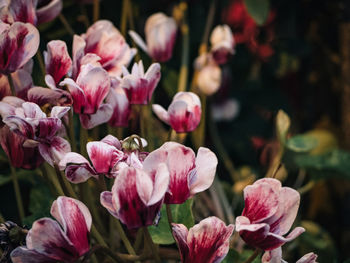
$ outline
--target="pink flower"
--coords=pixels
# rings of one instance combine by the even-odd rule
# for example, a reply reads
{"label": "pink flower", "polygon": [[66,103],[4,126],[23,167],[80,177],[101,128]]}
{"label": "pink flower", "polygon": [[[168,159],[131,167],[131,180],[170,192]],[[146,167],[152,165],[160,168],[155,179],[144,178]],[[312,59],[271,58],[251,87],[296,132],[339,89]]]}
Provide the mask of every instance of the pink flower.
{"label": "pink flower", "polygon": [[0,102],[0,110],[4,123],[13,131],[25,139],[23,146],[26,147],[33,148],[37,147],[42,157],[51,165],[57,164],[67,152],[70,152],[70,144],[64,139],[55,134],[62,128],[62,123],[60,119],[68,112],[70,108],[57,106],[53,107],[51,111],[50,117],[47,117],[45,113],[41,111],[41,110],[37,104],[29,102],[22,103],[21,106],[14,106],[8,103]]}
{"label": "pink flower", "polygon": [[48,22],[52,20],[58,16],[62,9],[62,0],[14,0],[5,0],[7,3],[0,8],[0,20],[7,23],[11,24],[17,21],[17,22],[30,23],[34,25],[43,23]]}
{"label": "pink flower", "polygon": [[45,50],[44,55],[46,70],[46,79],[49,75],[49,77],[53,78],[53,83],[58,84],[61,79],[70,71],[72,65],[72,61],[68,53],[66,43],[62,41],[58,40],[52,40],[47,45],[47,53]]}
{"label": "pink flower", "polygon": [[121,87],[124,88],[131,104],[147,104],[151,99],[153,93],[159,81],[161,76],[160,69],[160,64],[154,62],[150,67],[145,74],[142,61],[139,61],[139,63],[135,63],[132,68],[131,75],[125,67],[123,69],[123,76],[121,84]]}
{"label": "pink flower", "polygon": [[[281,247],[279,247],[270,251],[266,251],[263,256],[262,259],[262,263],[288,263],[282,259],[282,251]],[[318,263],[316,262],[317,258],[317,255],[312,252],[309,253],[305,255],[297,261],[295,262],[298,263]]]}
{"label": "pink flower", "polygon": [[74,112],[80,114],[80,120],[83,127],[89,129],[106,122],[109,120],[112,114],[112,107],[108,104],[103,104],[103,101],[107,95],[110,89],[110,78],[105,70],[101,67],[95,66],[91,64],[87,64],[82,66],[81,70],[76,80],[68,78],[64,79],[60,84],[61,86],[66,85],[71,94],[74,102],[73,103]]}
{"label": "pink flower", "polygon": [[31,263],[66,262],[75,262],[83,255],[89,251],[89,242],[88,238],[91,227],[92,220],[91,215],[87,207],[80,201],[70,198],[61,196],[54,201],[51,208],[51,214],[57,221],[50,218],[42,218],[34,222],[26,237],[26,247],[22,246],[15,249],[11,254],[12,263]]}
{"label": "pink flower", "polygon": [[296,262],[297,263],[317,263],[316,261],[318,256],[312,252],[309,253],[305,255]]}
{"label": "pink flower", "polygon": [[157,104],[152,105],[152,108],[155,114],[163,121],[171,126],[175,131],[179,133],[186,132],[190,132],[196,129],[200,122],[201,116],[201,103],[199,97],[195,94],[191,92],[178,92],[174,97],[167,111],[161,106]]}
{"label": "pink flower", "polygon": [[25,24],[20,22],[16,22],[11,25],[6,24],[0,21],[0,74],[4,74],[7,75],[14,72],[25,65],[36,53],[39,45],[39,32],[33,25],[29,24]]}
{"label": "pink flower", "polygon": [[112,85],[109,93],[106,98],[106,103],[108,103],[113,109],[113,113],[108,123],[113,127],[128,127],[128,124],[131,112],[131,106],[125,91],[120,85],[120,81],[114,78],[114,80],[112,77],[111,81],[111,85]]}
{"label": "pink flower", "polygon": [[266,178],[256,181],[253,185],[247,186],[244,190],[245,207],[241,216],[237,217],[236,222],[236,229],[240,234],[243,240],[250,245],[267,251],[272,250],[281,246],[285,243],[294,239],[306,230],[301,227],[297,227],[286,237],[283,236],[289,231],[296,217],[300,201],[300,194],[295,190],[288,187],[281,187],[280,181],[270,178]]}
{"label": "pink flower", "polygon": [[[164,199],[164,195],[168,187],[169,179],[169,173],[165,164],[163,163],[158,163],[154,173],[150,173],[142,169],[131,167],[127,167],[121,170],[120,174],[116,178],[111,192],[107,191],[101,193],[100,202],[113,216],[117,218],[130,229],[152,225],[157,217]],[[145,160],[147,162],[147,156]]]}
{"label": "pink flower", "polygon": [[121,75],[123,65],[124,66],[128,66],[131,60],[136,53],[136,49],[130,48],[121,34],[113,25],[110,21],[104,20],[100,20],[95,23],[88,29],[86,33],[81,36],[75,36],[73,40],[73,78],[78,74],[82,62],[82,58],[90,53],[96,55],[100,58],[99,62],[102,66],[111,76],[118,77]]}
{"label": "pink flower", "polygon": [[213,58],[218,65],[225,64],[230,56],[234,54],[234,38],[231,30],[229,26],[227,25],[219,25],[214,28],[214,29],[211,34],[210,38],[211,46],[212,44],[211,51]]}
{"label": "pink flower", "polygon": [[181,256],[181,261],[184,263],[219,263],[224,259],[229,249],[229,241],[234,229],[234,225],[231,224],[226,227],[225,223],[216,217],[209,217],[199,222],[201,223],[194,226],[189,230],[182,224],[173,224],[172,231],[179,248]]}
{"label": "pink flower", "polygon": [[192,197],[196,193],[201,192],[209,188],[214,180],[217,163],[217,159],[214,153],[208,149],[200,146],[196,157],[192,149],[175,142],[167,142],[156,150],[150,153],[143,162],[143,169],[153,174],[156,171],[158,163],[166,163],[170,176],[169,188],[165,196],[165,204],[179,204],[184,203],[187,199]]}
{"label": "pink flower", "polygon": [[[109,177],[115,177],[120,171],[122,169],[129,166],[140,168],[142,168],[142,163],[147,153],[140,152],[137,150],[132,151],[124,148],[121,141],[111,135],[108,135],[100,141],[95,141],[87,143],[87,152],[92,163],[92,165],[90,165],[89,161],[81,155],[74,152],[70,152],[66,154],[59,164],[60,169],[65,171],[66,178],[73,183],[79,183],[84,182],[91,177],[97,178],[101,173]],[[129,139],[127,137],[124,141]]]}
{"label": "pink flower", "polygon": [[155,13],[147,19],[145,26],[145,33],[147,45],[137,33],[133,31],[129,31],[130,35],[136,43],[142,49],[151,57],[155,60],[159,62],[166,62],[172,57],[172,53],[176,38],[177,26],[175,20],[171,17],[169,17],[162,13]]}

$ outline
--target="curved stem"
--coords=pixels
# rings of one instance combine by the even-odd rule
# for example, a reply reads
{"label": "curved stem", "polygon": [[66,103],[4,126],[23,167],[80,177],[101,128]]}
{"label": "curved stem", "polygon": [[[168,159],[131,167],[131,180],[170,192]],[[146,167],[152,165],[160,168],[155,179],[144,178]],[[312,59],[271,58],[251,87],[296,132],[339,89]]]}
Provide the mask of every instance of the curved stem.
{"label": "curved stem", "polygon": [[161,262],[157,248],[153,241],[147,228],[148,227],[143,227],[144,235],[145,239],[145,243],[149,243],[148,244],[150,247],[155,260],[155,262]]}
{"label": "curved stem", "polygon": [[43,57],[39,49],[36,54],[36,58],[38,62],[40,69],[44,77],[46,75],[46,71]]}
{"label": "curved stem", "polygon": [[128,1],[130,0],[123,0],[122,5],[121,15],[120,26],[121,32],[124,37],[126,34],[127,23],[127,19],[128,11],[127,13],[128,5]]}
{"label": "curved stem", "polygon": [[91,233],[96,240],[100,245],[107,246],[107,245],[102,236],[98,231],[95,226],[96,225],[92,224],[91,231]]}
{"label": "curved stem", "polygon": [[75,32],[74,31],[65,17],[61,12],[58,17],[61,22],[62,23],[64,27],[71,36],[74,36]]}
{"label": "curved stem", "polygon": [[61,172],[59,169],[58,165],[55,163],[54,165],[55,171],[62,185],[66,191],[66,192],[69,196],[73,198],[78,199],[78,198],[70,183]]}
{"label": "curved stem", "polygon": [[116,228],[119,235],[123,243],[129,254],[134,255],[136,255],[136,253],[130,242],[125,233],[119,220],[115,220],[116,224]]}
{"label": "curved stem", "polygon": [[84,128],[81,125],[80,128],[80,153],[86,158],[88,158],[87,150],[86,149],[86,145],[88,141],[88,130]]}
{"label": "curved stem", "polygon": [[100,251],[105,254],[109,256],[113,261],[113,262],[117,263],[120,262],[124,262],[119,256],[114,253],[108,248],[104,246],[98,245],[96,245],[88,251],[85,255],[82,261],[82,263],[89,262],[88,260],[97,252]]}
{"label": "curved stem", "polygon": [[312,189],[315,185],[316,184],[315,181],[311,180],[313,181],[310,181],[305,185],[302,187],[296,190],[301,194],[299,195],[302,195],[306,193]]}
{"label": "curved stem", "polygon": [[211,4],[207,18],[205,30],[203,35],[201,43],[199,52],[201,54],[207,51],[207,42],[209,38],[210,31],[212,27],[214,19],[216,8],[216,0],[212,0]]}
{"label": "curved stem", "polygon": [[261,253],[261,250],[260,249],[256,249],[254,252],[244,263],[249,263],[253,262],[256,257]]}
{"label": "curved stem", "polygon": [[166,210],[168,221],[169,226],[170,228],[171,233],[172,231],[172,227],[173,219],[172,215],[171,208],[170,204],[166,204]]}
{"label": "curved stem", "polygon": [[100,9],[100,5],[99,0],[94,0],[93,3],[93,22],[94,22],[98,21],[99,17]]}
{"label": "curved stem", "polygon": [[189,29],[188,25],[184,22],[181,27],[182,37],[183,37],[182,48],[182,54],[180,72],[178,84],[178,92],[185,91],[186,91],[188,74],[188,70],[189,52]]}
{"label": "curved stem", "polygon": [[8,80],[11,91],[12,96],[16,96],[16,91],[14,85],[13,79],[11,75],[11,73],[7,75]]}
{"label": "curved stem", "polygon": [[19,213],[20,220],[22,223],[25,216],[23,204],[20,191],[18,180],[16,172],[16,170],[10,163],[11,174],[12,180],[13,182],[16,199],[18,211]]}
{"label": "curved stem", "polygon": [[69,113],[68,112],[69,118],[69,130],[68,130],[71,143],[72,147],[72,151],[75,152],[77,151],[76,140],[75,138],[74,127],[73,108],[72,107]]}

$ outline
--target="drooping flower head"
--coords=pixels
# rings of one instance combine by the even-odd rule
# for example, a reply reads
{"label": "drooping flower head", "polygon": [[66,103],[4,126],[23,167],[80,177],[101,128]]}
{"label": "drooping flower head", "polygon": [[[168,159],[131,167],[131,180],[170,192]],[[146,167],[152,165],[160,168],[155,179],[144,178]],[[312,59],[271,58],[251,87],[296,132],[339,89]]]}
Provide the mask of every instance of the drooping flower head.
{"label": "drooping flower head", "polygon": [[242,215],[236,218],[236,229],[244,241],[250,245],[265,250],[273,250],[294,239],[306,230],[301,227],[296,227],[291,233],[284,237],[289,231],[296,217],[300,201],[300,194],[294,189],[287,187],[282,187],[279,180],[271,178],[266,178],[256,181],[253,185],[247,186],[244,190],[244,194],[245,206]]}
{"label": "drooping flower head", "polygon": [[214,153],[207,148],[203,147],[200,147],[196,156],[192,149],[175,142],[167,142],[159,148],[149,154],[143,163],[143,169],[151,173],[156,171],[158,163],[166,163],[170,176],[169,188],[166,194],[164,203],[169,204],[180,204],[185,202],[189,198],[195,195],[196,193],[201,192],[209,188],[214,180],[217,163],[217,159]]}
{"label": "drooping flower head", "polygon": [[231,30],[229,26],[227,25],[219,25],[214,28],[214,29],[211,34],[210,39],[212,56],[216,63],[219,65],[226,63],[229,57],[234,54],[234,38]]}
{"label": "drooping flower head", "polygon": [[190,132],[196,129],[199,124],[201,117],[201,103],[199,97],[195,93],[189,92],[178,92],[174,97],[167,111],[161,106],[157,104],[153,104],[152,108],[155,114],[163,121],[171,126],[175,131],[179,133],[186,132]]}
{"label": "drooping flower head", "polygon": [[181,256],[181,261],[184,263],[219,263],[224,259],[229,250],[229,241],[234,229],[234,225],[230,225],[226,226],[225,223],[216,217],[208,217],[197,224],[188,230],[185,225],[172,223],[172,231],[179,248]]}
{"label": "drooping flower head", "polygon": [[169,17],[162,13],[156,13],[149,17],[146,22],[145,27],[146,44],[142,39],[137,33],[133,31],[129,31],[130,35],[137,44],[151,57],[155,60],[159,62],[166,62],[172,57],[172,53],[176,38],[177,26],[175,20],[171,17]]}
{"label": "drooping flower head", "polygon": [[57,221],[50,218],[42,218],[34,222],[26,237],[26,247],[17,247],[11,254],[12,263],[47,263],[62,262],[66,263],[75,262],[89,250],[89,242],[88,238],[91,227],[92,221],[91,215],[87,207],[81,202],[75,199],[61,196],[54,201],[51,208],[51,214]]}

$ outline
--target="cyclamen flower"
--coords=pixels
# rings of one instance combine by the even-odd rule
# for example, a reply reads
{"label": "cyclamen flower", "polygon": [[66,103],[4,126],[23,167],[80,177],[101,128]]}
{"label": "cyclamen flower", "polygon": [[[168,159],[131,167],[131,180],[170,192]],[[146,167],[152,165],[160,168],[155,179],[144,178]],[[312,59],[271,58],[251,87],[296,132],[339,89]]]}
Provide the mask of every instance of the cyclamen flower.
{"label": "cyclamen flower", "polygon": [[57,164],[67,152],[70,152],[70,144],[64,139],[55,135],[62,128],[62,123],[60,119],[68,112],[70,108],[57,106],[53,107],[49,118],[44,114],[37,104],[29,102],[22,103],[20,107],[18,107],[2,102],[0,105],[0,109],[3,121],[10,129],[25,139],[24,146],[33,148],[37,147],[42,157],[51,165]]}
{"label": "cyclamen flower", "polygon": [[216,217],[208,217],[200,222],[188,230],[183,224],[172,224],[172,229],[174,237],[178,245],[180,252],[182,263],[220,263],[225,257],[229,250],[229,241],[234,229],[234,225],[231,224],[226,227],[225,223]]}
{"label": "cyclamen flower", "polygon": [[[287,263],[286,261],[282,259],[282,251],[281,247],[280,247],[273,250],[265,252],[262,258],[262,263]],[[316,261],[318,256],[312,252],[309,253],[305,255],[297,261],[295,262],[298,263],[317,263]]]}
{"label": "cyclamen flower", "polygon": [[88,238],[91,227],[92,221],[91,215],[87,207],[81,202],[75,199],[61,196],[54,201],[51,208],[51,214],[57,221],[50,218],[42,218],[34,222],[26,237],[26,247],[22,246],[15,249],[11,254],[12,263],[47,263],[62,262],[66,263],[75,262],[83,255],[89,251],[89,242]]}
{"label": "cyclamen flower", "polygon": [[86,33],[80,36],[75,35],[73,41],[73,80],[78,75],[82,64],[83,57],[90,54],[94,54],[100,58],[99,62],[104,69],[109,72],[107,73],[114,77],[118,77],[121,75],[123,66],[128,66],[131,60],[136,53],[136,48],[130,48],[121,34],[113,25],[110,21],[104,20],[96,21],[92,26],[90,26]]}
{"label": "cyclamen flower", "polygon": [[[169,173],[167,167],[164,163],[157,163],[157,166],[154,172],[150,173],[142,169],[131,167],[127,167],[121,170],[120,174],[116,178],[111,192],[107,191],[101,193],[100,202],[113,216],[117,218],[130,229],[138,228],[146,226],[152,225],[157,217],[162,206],[164,195],[167,190],[169,182]],[[147,156],[144,162],[147,162]]]}
{"label": "cyclamen flower", "polygon": [[112,107],[108,104],[103,104],[103,101],[107,95],[110,89],[110,79],[107,72],[101,67],[95,66],[91,64],[87,64],[82,66],[80,73],[75,81],[69,78],[64,79],[60,84],[61,86],[66,85],[72,96],[73,100],[73,106],[74,112],[79,114],[81,123],[84,128],[90,129],[108,121],[112,114]]}
{"label": "cyclamen flower", "polygon": [[196,129],[200,122],[201,116],[201,103],[199,97],[195,93],[189,92],[178,92],[174,97],[167,111],[161,106],[157,104],[153,104],[152,108],[155,114],[163,121],[171,126],[175,131],[179,133],[186,132],[190,132]]}
{"label": "cyclamen flower", "polygon": [[146,44],[142,39],[137,33],[133,31],[129,31],[130,35],[139,47],[144,50],[147,54],[155,60],[159,62],[165,62],[169,60],[172,56],[173,48],[175,43],[177,30],[177,26],[175,20],[171,17],[169,17],[162,13],[156,13],[149,17],[146,22],[145,27]]}
{"label": "cyclamen flower", "polygon": [[277,179],[267,178],[256,181],[253,185],[247,186],[244,190],[245,207],[241,216],[236,218],[236,229],[244,241],[250,245],[267,251],[275,249],[294,239],[306,230],[301,227],[297,227],[288,235],[284,237],[290,229],[296,217],[300,201],[300,194],[294,189],[287,187],[281,187],[281,183]]}
{"label": "cyclamen flower", "polygon": [[5,0],[7,3],[0,8],[0,20],[7,23],[11,24],[15,22],[31,23],[31,24],[35,25],[51,21],[59,15],[62,9],[63,5],[62,0],[14,0]]}
{"label": "cyclamen flower", "polygon": [[150,153],[143,162],[143,169],[151,174],[156,171],[158,163],[166,163],[170,176],[169,188],[165,196],[165,204],[180,204],[185,202],[189,198],[195,195],[196,193],[201,192],[209,188],[214,180],[217,163],[217,158],[213,152],[206,148],[200,147],[196,156],[192,149],[175,142],[167,142],[156,150]]}
{"label": "cyclamen flower", "polygon": [[131,104],[147,104],[151,99],[153,93],[159,81],[161,76],[160,69],[160,64],[154,62],[150,67],[145,74],[142,60],[133,65],[131,73],[129,73],[127,69],[123,66],[123,76],[121,86],[125,91],[128,97]]}
{"label": "cyclamen flower", "polygon": [[59,164],[60,169],[65,171],[66,178],[73,183],[79,183],[84,182],[91,177],[97,178],[101,174],[105,175],[108,177],[116,177],[120,170],[126,167],[131,166],[141,168],[144,154],[137,151],[128,152],[122,148],[122,144],[118,139],[111,135],[108,135],[100,141],[95,141],[87,143],[87,152],[92,163],[92,165],[90,165],[89,161],[81,155],[74,152],[70,152],[65,155]]}
{"label": "cyclamen flower", "polygon": [[37,52],[39,45],[39,32],[33,25],[29,24],[25,24],[20,22],[16,22],[11,25],[6,24],[0,21],[0,74],[4,74],[7,75],[14,72],[25,65],[35,54]]}
{"label": "cyclamen flower", "polygon": [[234,54],[234,38],[231,30],[229,26],[227,25],[220,25],[215,27],[211,34],[210,38],[211,46],[212,44],[211,51],[214,61],[219,65],[226,63],[230,55]]}

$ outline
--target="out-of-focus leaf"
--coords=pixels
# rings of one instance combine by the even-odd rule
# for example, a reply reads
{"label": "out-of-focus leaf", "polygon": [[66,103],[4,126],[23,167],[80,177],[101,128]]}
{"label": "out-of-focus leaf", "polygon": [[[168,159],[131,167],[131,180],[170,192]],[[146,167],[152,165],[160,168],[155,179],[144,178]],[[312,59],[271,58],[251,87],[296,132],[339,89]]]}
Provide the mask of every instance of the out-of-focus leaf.
{"label": "out-of-focus leaf", "polygon": [[276,117],[276,128],[277,134],[279,141],[283,144],[285,143],[287,134],[289,130],[291,122],[289,117],[283,110],[279,110]]}
{"label": "out-of-focus leaf", "polygon": [[318,139],[310,135],[296,135],[287,140],[286,145],[287,148],[292,151],[297,152],[308,152],[317,147],[318,145]]}
{"label": "out-of-focus leaf", "polygon": [[[166,207],[164,204],[161,210],[161,218],[157,226],[151,226],[148,228],[151,235],[153,241],[157,244],[171,244],[175,242],[173,238],[169,227],[167,215],[166,211]],[[184,224],[188,229],[194,225],[194,218],[192,212],[193,199],[188,199],[184,204],[176,205],[171,205],[171,209],[174,223],[179,223]]]}
{"label": "out-of-focus leaf", "polygon": [[[252,250],[243,250],[241,254],[240,253],[239,262],[244,262],[255,252]],[[259,256],[255,258],[252,262],[253,263],[260,263],[261,261],[261,256]]]}
{"label": "out-of-focus leaf", "polygon": [[236,250],[234,250],[230,249],[228,253],[222,262],[223,263],[228,263],[239,262],[240,255],[239,254]]}
{"label": "out-of-focus leaf", "polygon": [[322,154],[330,151],[336,148],[338,148],[338,143],[337,139],[335,135],[329,131],[324,129],[315,129],[305,133],[305,135],[309,135],[317,139],[318,140],[318,144],[315,148],[310,151],[310,154]]}
{"label": "out-of-focus leaf", "polygon": [[169,97],[170,98],[174,98],[172,97],[176,94],[177,90],[178,75],[177,71],[165,68],[162,71],[162,84],[164,89],[167,93]]}
{"label": "out-of-focus leaf", "polygon": [[268,16],[269,10],[269,0],[245,0],[245,4],[247,8],[249,14],[250,14],[257,24],[261,26],[262,25],[266,22]]}

